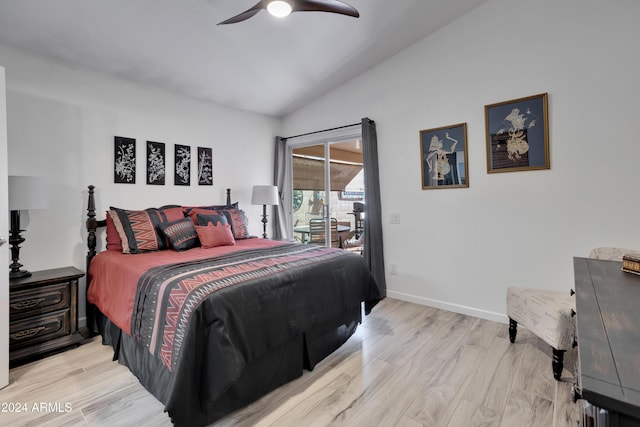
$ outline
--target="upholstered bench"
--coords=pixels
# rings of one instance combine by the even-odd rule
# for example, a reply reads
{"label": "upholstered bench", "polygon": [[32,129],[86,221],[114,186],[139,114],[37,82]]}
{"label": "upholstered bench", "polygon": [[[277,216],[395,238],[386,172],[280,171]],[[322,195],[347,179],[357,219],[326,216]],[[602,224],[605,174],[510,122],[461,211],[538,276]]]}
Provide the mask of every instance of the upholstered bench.
{"label": "upholstered bench", "polygon": [[533,288],[509,287],[507,293],[507,314],[509,318],[509,336],[511,343],[515,342],[518,323],[551,346],[553,351],[552,368],[554,378],[559,381],[563,368],[564,353],[573,345],[575,332],[574,322],[575,306],[575,298],[572,293],[553,290]]}

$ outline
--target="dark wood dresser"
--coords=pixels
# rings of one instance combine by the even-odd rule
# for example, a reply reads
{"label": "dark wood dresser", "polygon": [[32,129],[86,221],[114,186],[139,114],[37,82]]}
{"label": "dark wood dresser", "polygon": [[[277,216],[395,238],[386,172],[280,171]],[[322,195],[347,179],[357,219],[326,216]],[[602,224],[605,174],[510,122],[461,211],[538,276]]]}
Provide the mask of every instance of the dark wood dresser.
{"label": "dark wood dresser", "polygon": [[74,267],[65,267],[56,269],[33,272],[30,277],[15,279],[10,280],[10,327],[9,350],[10,365],[14,366],[50,352],[66,347],[79,344],[83,338],[78,331],[78,314],[77,310],[78,294],[78,280],[85,274]]}
{"label": "dark wood dresser", "polygon": [[621,271],[621,262],[579,258],[574,258],[576,295],[578,357],[578,366],[576,390],[578,397],[582,396],[582,426],[606,426],[617,427],[640,426],[640,276]]}

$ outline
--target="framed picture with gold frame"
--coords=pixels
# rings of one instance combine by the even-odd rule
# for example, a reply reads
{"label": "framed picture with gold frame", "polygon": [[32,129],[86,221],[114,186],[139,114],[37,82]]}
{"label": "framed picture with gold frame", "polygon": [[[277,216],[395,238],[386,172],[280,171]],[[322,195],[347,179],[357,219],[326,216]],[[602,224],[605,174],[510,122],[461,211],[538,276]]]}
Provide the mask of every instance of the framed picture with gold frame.
{"label": "framed picture with gold frame", "polygon": [[487,155],[487,172],[492,173],[546,169],[550,168],[549,150],[548,109],[547,93],[502,102],[485,106],[486,151]]}
{"label": "framed picture with gold frame", "polygon": [[467,131],[466,123],[452,125],[420,131],[421,168],[422,176],[422,189],[469,188],[468,166]]}

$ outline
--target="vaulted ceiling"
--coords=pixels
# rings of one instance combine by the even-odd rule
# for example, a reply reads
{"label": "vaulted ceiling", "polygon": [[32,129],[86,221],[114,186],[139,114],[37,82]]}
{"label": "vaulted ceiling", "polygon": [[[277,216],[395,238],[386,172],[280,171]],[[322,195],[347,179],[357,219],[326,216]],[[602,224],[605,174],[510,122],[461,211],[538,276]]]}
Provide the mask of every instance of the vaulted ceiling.
{"label": "vaulted ceiling", "polygon": [[283,117],[342,84],[458,18],[488,0],[346,0],[360,12],[360,19],[330,13],[298,12],[286,18],[276,18],[263,11],[247,21],[230,25],[216,24],[253,6],[256,0],[0,0],[0,43],[61,61],[228,106],[279,117]]}

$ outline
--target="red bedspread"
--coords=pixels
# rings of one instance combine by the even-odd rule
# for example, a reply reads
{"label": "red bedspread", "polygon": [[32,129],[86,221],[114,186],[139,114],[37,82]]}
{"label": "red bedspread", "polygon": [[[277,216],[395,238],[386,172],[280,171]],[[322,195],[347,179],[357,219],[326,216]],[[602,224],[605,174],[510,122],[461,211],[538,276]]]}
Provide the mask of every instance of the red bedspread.
{"label": "red bedspread", "polygon": [[88,301],[93,304],[117,326],[127,334],[131,336],[131,317],[138,283],[141,276],[150,268],[168,264],[214,257],[231,253],[239,250],[254,249],[277,246],[284,242],[256,238],[250,239],[237,240],[235,246],[223,246],[206,249],[195,248],[182,252],[169,250],[137,254],[123,254],[117,251],[104,251],[95,256],[91,263],[89,271],[91,282],[87,295]]}

